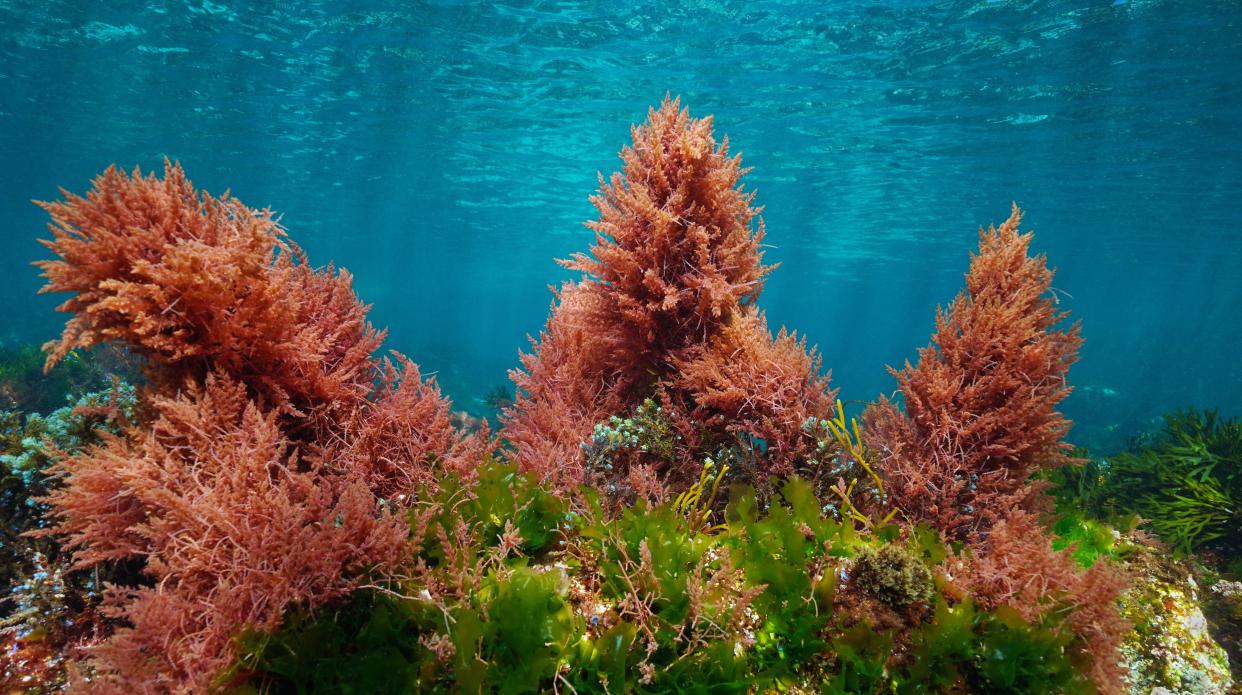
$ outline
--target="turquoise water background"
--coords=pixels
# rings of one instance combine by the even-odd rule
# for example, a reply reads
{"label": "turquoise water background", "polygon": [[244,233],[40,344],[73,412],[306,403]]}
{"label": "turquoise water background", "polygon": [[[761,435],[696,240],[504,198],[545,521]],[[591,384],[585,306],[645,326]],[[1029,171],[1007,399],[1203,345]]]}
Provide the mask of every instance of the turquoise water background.
{"label": "turquoise water background", "polygon": [[376,323],[390,326],[390,343],[436,373],[460,407],[477,410],[545,319],[552,284],[568,277],[552,260],[588,248],[596,174],[614,171],[630,128],[669,91],[697,115],[715,114],[717,129],[754,169],[747,179],[766,208],[768,260],[780,262],[761,300],[772,324],[795,327],[820,347],[843,398],[865,400],[894,388],[883,366],[899,363],[928,341],[935,309],[958,291],[979,224],[1003,221],[1013,200],[1027,210],[1026,226],[1057,268],[1057,297],[1082,323],[1086,342],[1066,411],[1079,422],[1078,441],[1111,447],[1167,409],[1192,404],[1242,414],[1242,8],[1237,0],[985,2],[595,2],[428,3],[154,1],[149,3],[0,0],[0,295],[6,311],[0,341],[43,341],[57,334],[56,297],[34,297],[45,217],[29,200],[54,198],[59,185],[80,193],[106,165],[157,167],[165,156],[181,161],[197,186],[283,213],[283,223],[316,263],[349,267]]}

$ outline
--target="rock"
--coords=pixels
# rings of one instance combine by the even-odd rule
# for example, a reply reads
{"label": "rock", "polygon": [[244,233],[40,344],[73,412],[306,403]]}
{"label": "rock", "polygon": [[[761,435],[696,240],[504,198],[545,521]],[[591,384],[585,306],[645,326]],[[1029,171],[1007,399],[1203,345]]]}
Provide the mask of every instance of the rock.
{"label": "rock", "polygon": [[1236,692],[1242,692],[1242,683],[1238,683],[1242,678],[1242,582],[1223,580],[1218,580],[1207,589],[1203,606],[1213,635],[1230,656]]}
{"label": "rock", "polygon": [[1138,551],[1127,563],[1132,573],[1133,586],[1122,597],[1122,614],[1134,627],[1122,647],[1124,662],[1130,672],[1131,693],[1145,695],[1225,695],[1231,692],[1233,682],[1226,653],[1209,632],[1208,622],[1199,606],[1200,590],[1189,571],[1174,561],[1162,550],[1147,548]]}

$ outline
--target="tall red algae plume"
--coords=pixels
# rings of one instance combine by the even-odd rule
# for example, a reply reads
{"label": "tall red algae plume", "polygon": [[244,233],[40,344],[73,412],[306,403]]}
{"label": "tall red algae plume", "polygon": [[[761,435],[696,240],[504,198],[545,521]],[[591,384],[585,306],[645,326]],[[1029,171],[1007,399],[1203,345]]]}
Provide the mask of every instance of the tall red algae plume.
{"label": "tall red algae plume", "polygon": [[972,256],[965,289],[948,308],[939,310],[932,344],[920,350],[917,364],[894,372],[904,399],[905,413],[885,399],[871,406],[865,415],[869,444],[880,452],[891,500],[911,518],[930,523],[951,538],[964,538],[986,530],[1005,510],[1030,498],[1029,476],[1038,469],[1059,466],[1069,461],[1069,445],[1061,440],[1071,424],[1055,409],[1071,390],[1065,377],[1081,343],[1077,324],[1058,330],[1068,313],[1059,310],[1050,289],[1053,276],[1044,257],[1027,255],[1032,235],[1019,233],[1020,212],[1015,204],[1011,217],[999,227],[980,231],[979,254]]}
{"label": "tall red algae plume", "polygon": [[196,191],[179,166],[166,161],[163,179],[136,171],[130,176],[112,166],[94,181],[94,188],[84,198],[62,191],[66,200],[40,204],[52,216],[52,239],[41,242],[60,258],[37,262],[48,282],[41,292],[73,293],[58,309],[72,314],[60,339],[46,344],[49,368],[73,349],[111,341],[122,343],[161,371],[156,380],[177,385],[187,378],[202,380],[209,370],[222,370],[244,381],[257,395],[283,411],[314,414],[365,398],[372,385],[372,356],[384,337],[366,321],[367,307],[356,300],[348,273],[313,270],[267,211],[253,211],[227,195],[218,198]]}
{"label": "tall red algae plume", "polygon": [[934,344],[920,350],[918,364],[894,372],[904,397],[905,413],[887,399],[871,405],[865,414],[867,444],[878,452],[889,498],[909,519],[934,525],[948,538],[966,541],[968,549],[953,572],[956,583],[989,610],[1007,603],[1034,624],[1051,611],[1066,611],[1082,657],[1090,660],[1092,678],[1102,693],[1124,692],[1124,677],[1117,650],[1127,629],[1115,602],[1127,584],[1123,576],[1104,561],[1083,572],[1068,552],[1056,552],[1032,508],[1038,507],[1038,487],[1029,480],[1036,470],[1067,464],[1069,445],[1061,440],[1071,424],[1055,408],[1071,391],[1065,377],[1081,343],[1077,324],[1059,330],[1068,312],[1059,311],[1051,287],[1053,275],[1044,257],[1027,254],[1032,235],[1019,233],[1020,212],[1015,205],[1011,216],[1002,226],[981,230],[979,253],[972,257],[964,291],[938,313]]}
{"label": "tall red algae plume", "polygon": [[753,204],[754,193],[746,192],[740,178],[746,173],[739,156],[730,157],[727,138],[718,145],[712,134],[712,118],[692,119],[679,101],[666,98],[659,110],[650,110],[647,123],[632,129],[633,145],[622,149],[623,172],[615,172],[592,199],[600,218],[587,224],[597,235],[590,254],[575,254],[564,266],[586,273],[605,302],[602,311],[624,331],[635,368],[666,369],[663,362],[671,355],[705,340],[730,321],[741,306],[757,298],[770,267],[762,265],[763,222]]}
{"label": "tall red algae plume", "polygon": [[[517,387],[516,403],[505,415],[501,436],[511,444],[517,462],[559,485],[583,481],[582,447],[596,423],[635,408],[643,399],[678,387],[678,370],[692,362],[716,358],[707,345],[736,322],[749,323],[734,335],[751,348],[760,345],[750,313],[771,267],[762,264],[763,224],[751,192],[744,191],[740,156],[730,156],[727,139],[718,144],[712,134],[712,118],[693,119],[677,100],[665,99],[658,110],[649,110],[647,123],[631,129],[633,144],[622,151],[623,170],[600,182],[600,192],[592,198],[600,218],[587,224],[597,235],[590,254],[578,254],[562,264],[586,275],[581,281],[564,285],[533,353],[522,356],[523,369],[510,373]],[[807,383],[805,350],[793,356],[785,337],[775,343],[764,325],[765,357],[793,358],[793,364],[736,376],[764,381],[787,375],[797,382],[787,385],[766,384],[773,394],[788,395]],[[765,415],[759,409],[728,426],[763,422],[771,436],[789,434],[773,423],[796,418],[783,402],[771,401],[774,411]],[[713,368],[705,363],[685,385],[719,389],[722,385],[707,383],[726,374]],[[689,393],[676,400],[723,415],[729,410],[697,404]]]}
{"label": "tall red algae plume", "polygon": [[1090,675],[1101,693],[1125,693],[1125,670],[1121,663],[1119,648],[1130,627],[1120,616],[1117,600],[1127,587],[1127,579],[1107,561],[1099,561],[1085,571],[1080,570],[1070,553],[1055,551],[1045,530],[1034,514],[1014,509],[1000,518],[984,540],[960,560],[954,571],[955,581],[983,606],[991,610],[1005,604],[1013,607],[1029,622],[1037,624],[1051,611],[1068,611],[1066,623],[1076,638],[1080,656],[1091,663]]}
{"label": "tall red algae plume", "polygon": [[104,606],[121,626],[90,648],[93,682],[104,689],[125,683],[149,683],[151,692],[206,690],[219,668],[233,660],[234,638],[244,630],[271,631],[288,605],[316,606],[343,595],[359,581],[393,572],[406,559],[408,526],[395,509],[432,476],[433,465],[465,473],[489,446],[486,433],[469,438],[452,427],[450,404],[412,362],[374,357],[384,333],[373,329],[345,271],[315,270],[270,217],[226,196],[217,199],[194,189],[178,165],[166,163],[164,179],[108,169],[86,196],[43,205],[54,217],[47,246],[60,258],[39,263],[49,281],[44,291],[74,293],[60,308],[72,315],[60,340],[47,344],[49,366],[75,348],[112,341],[147,359],[150,384],[144,391],[146,418],[78,455],[63,458],[53,470],[62,484],[48,496],[50,532],[63,538],[79,568],[116,560],[137,563],[148,584],[110,589]]}

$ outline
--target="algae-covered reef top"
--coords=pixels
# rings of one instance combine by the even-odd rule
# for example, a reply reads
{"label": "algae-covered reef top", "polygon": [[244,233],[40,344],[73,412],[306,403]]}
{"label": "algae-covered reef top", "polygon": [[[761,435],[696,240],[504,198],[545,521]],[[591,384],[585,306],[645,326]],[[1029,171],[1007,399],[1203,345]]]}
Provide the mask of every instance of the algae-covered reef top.
{"label": "algae-covered reef top", "polygon": [[1107,552],[1085,567],[1069,549],[1054,549],[1046,475],[1075,462],[1064,437],[1070,424],[1058,410],[1081,339],[1051,292],[1052,271],[1032,247],[1016,205],[1003,223],[982,230],[960,294],[937,314],[931,343],[895,373],[898,391],[849,418],[816,350],[791,330],[772,330],[761,308],[765,227],[739,155],[676,99],[666,99],[634,132],[618,172],[600,182],[593,247],[562,262],[581,276],[559,287],[545,327],[511,373],[516,389],[497,426],[461,427],[450,403],[410,356],[380,352],[384,341],[345,270],[314,264],[271,213],[199,191],[173,162],[159,175],[108,169],[85,195],[42,204],[52,219],[46,291],[67,294],[65,331],[46,346],[49,367],[93,345],[123,345],[143,369],[132,409],[85,447],[51,449],[40,536],[56,540],[53,561],[66,572],[112,571],[117,582],[90,600],[91,630],[65,636],[70,688],[110,693],[139,685],[146,692],[538,692],[1123,692],[1126,681],[1119,648],[1127,630],[1116,603],[1127,581]]}

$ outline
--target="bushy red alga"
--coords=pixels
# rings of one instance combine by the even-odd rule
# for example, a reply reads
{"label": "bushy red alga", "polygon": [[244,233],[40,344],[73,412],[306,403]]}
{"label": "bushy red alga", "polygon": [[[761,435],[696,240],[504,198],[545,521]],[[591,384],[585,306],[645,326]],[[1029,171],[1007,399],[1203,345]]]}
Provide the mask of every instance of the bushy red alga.
{"label": "bushy red alga", "polygon": [[60,339],[47,344],[49,367],[75,348],[108,342],[120,344],[145,359],[148,375],[139,422],[75,456],[63,456],[52,472],[62,481],[47,498],[51,533],[61,536],[79,569],[118,560],[139,564],[143,583],[108,589],[104,609],[120,626],[86,650],[90,657],[78,686],[109,691],[133,683],[149,684],[149,691],[202,691],[234,655],[235,636],[246,630],[275,630],[289,605],[313,608],[408,563],[407,524],[397,511],[420,486],[433,481],[433,466],[467,475],[489,446],[486,432],[470,437],[453,430],[449,403],[409,360],[376,357],[384,332],[373,329],[345,271],[313,268],[268,212],[252,210],[227,195],[218,198],[196,191],[178,166],[167,162],[163,178],[109,168],[85,197],[65,193],[65,201],[41,204],[52,214],[52,239],[43,243],[58,257],[38,263],[49,282],[43,291],[72,293],[59,309],[72,314]]}
{"label": "bushy red alga", "polygon": [[[707,425],[709,431],[684,431],[684,441],[717,445],[731,440],[735,430],[765,441],[758,476],[789,471],[801,448],[814,445],[800,430],[802,421],[828,413],[832,397],[815,356],[807,354],[804,344],[784,332],[774,339],[753,307],[770,267],[762,264],[763,224],[752,192],[745,191],[740,156],[730,156],[728,141],[715,141],[711,118],[695,119],[675,100],[666,99],[658,110],[650,110],[646,123],[632,129],[633,145],[622,149],[623,170],[600,182],[600,192],[591,198],[600,216],[587,224],[597,235],[590,254],[578,254],[562,264],[586,275],[562,287],[533,353],[522,356],[523,369],[511,373],[518,390],[515,404],[505,415],[502,433],[522,466],[561,486],[583,481],[583,447],[596,423],[633,410],[647,398],[657,398],[671,409],[670,419],[687,427]],[[679,482],[697,478],[702,452],[684,448],[677,461],[654,464],[660,474]]]}
{"label": "bushy red alga", "polygon": [[1071,425],[1055,407],[1071,392],[1066,376],[1081,343],[1077,324],[1061,328],[1067,313],[1059,309],[1051,287],[1053,275],[1044,257],[1027,254],[1032,235],[1019,233],[1020,212],[1015,204],[1011,217],[1000,226],[980,231],[979,252],[972,257],[964,291],[937,314],[933,344],[920,350],[917,363],[892,372],[898,381],[905,411],[886,399],[871,405],[865,415],[869,445],[877,450],[891,500],[910,518],[928,523],[952,538],[965,538],[989,528],[1007,509],[1027,503],[1032,472],[1068,463],[1070,445],[1061,439]]}

